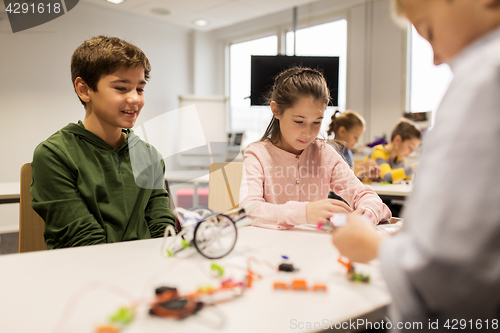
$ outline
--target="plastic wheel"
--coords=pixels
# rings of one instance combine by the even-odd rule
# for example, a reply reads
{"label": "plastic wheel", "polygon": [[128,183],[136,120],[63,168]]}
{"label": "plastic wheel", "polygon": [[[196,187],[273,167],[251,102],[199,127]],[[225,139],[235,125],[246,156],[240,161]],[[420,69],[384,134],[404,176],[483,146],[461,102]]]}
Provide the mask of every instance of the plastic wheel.
{"label": "plastic wheel", "polygon": [[223,214],[216,214],[208,217],[197,225],[194,234],[194,244],[199,253],[210,259],[218,259],[223,257],[230,253],[234,247],[237,239],[237,229],[235,223],[227,216]]}

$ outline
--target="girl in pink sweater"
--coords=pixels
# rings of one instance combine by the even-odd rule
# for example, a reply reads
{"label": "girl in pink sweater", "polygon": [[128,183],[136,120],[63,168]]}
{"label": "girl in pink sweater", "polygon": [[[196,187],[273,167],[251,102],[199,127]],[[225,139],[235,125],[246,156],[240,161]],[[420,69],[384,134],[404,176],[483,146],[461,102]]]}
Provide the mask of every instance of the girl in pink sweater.
{"label": "girl in pink sweater", "polygon": [[[362,184],[334,148],[317,138],[325,111],[330,99],[329,90],[322,74],[314,69],[294,67],[283,72],[277,76],[269,99],[273,117],[261,141],[249,145],[244,154],[244,167],[242,184],[240,192],[240,207],[249,207],[248,214],[253,220],[252,225],[277,229],[289,229],[296,225],[309,223],[314,224],[327,221],[335,213],[353,213],[366,214],[375,224],[390,217],[390,211],[371,188]],[[333,191],[344,199],[349,205],[334,199],[327,199],[329,189]]]}

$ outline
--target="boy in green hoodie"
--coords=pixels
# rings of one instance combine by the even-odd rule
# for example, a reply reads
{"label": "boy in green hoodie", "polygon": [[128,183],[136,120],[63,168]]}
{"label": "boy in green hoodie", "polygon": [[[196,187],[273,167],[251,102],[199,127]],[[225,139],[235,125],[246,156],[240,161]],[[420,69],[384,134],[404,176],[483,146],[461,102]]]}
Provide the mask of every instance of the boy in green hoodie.
{"label": "boy in green hoodie", "polygon": [[32,165],[32,207],[45,221],[45,239],[48,249],[88,245],[162,237],[167,225],[175,226],[175,218],[169,207],[169,198],[165,188],[163,159],[156,149],[143,141],[131,130],[145,103],[144,89],[151,69],[149,60],[139,48],[116,37],[97,36],[86,41],[74,51],[71,61],[71,71],[74,88],[85,109],[85,120],[68,125],[51,136],[35,149]]}

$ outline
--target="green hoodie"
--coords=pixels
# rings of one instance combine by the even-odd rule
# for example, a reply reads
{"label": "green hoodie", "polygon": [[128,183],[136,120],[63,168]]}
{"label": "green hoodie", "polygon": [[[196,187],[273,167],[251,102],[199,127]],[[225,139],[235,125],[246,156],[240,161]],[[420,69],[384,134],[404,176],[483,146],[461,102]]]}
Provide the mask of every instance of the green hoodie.
{"label": "green hoodie", "polygon": [[33,156],[31,193],[33,197],[31,204],[33,208],[45,221],[45,239],[48,249],[78,246],[162,237],[166,226],[170,224],[175,227],[175,217],[169,208],[169,200],[164,181],[164,162],[157,150],[143,141],[130,130],[122,130],[127,134],[127,138],[121,147],[115,149],[99,137],[84,128],[83,124],[80,120],[78,124],[71,123],[51,136],[36,148]]}

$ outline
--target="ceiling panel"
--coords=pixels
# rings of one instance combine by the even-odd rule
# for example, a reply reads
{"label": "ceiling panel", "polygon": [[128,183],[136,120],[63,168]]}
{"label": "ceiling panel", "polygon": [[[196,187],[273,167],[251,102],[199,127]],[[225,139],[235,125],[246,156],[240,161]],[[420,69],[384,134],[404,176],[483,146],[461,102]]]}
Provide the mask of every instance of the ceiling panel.
{"label": "ceiling panel", "polygon": [[[189,28],[205,31],[212,30],[258,17],[309,3],[316,1],[314,0],[126,0],[121,4],[118,5],[110,3],[105,0],[82,0],[82,1],[114,10],[137,14]],[[204,18],[209,21],[209,25],[205,27],[198,27],[193,24],[194,19]],[[152,12],[153,9],[159,9],[170,13],[167,15],[157,15]]]}
{"label": "ceiling panel", "polygon": [[203,17],[204,16],[211,18],[216,18],[227,21],[232,23],[244,20],[262,15],[262,11],[260,11],[253,7],[240,1],[234,1],[219,5],[209,9],[207,9],[200,13]]}

